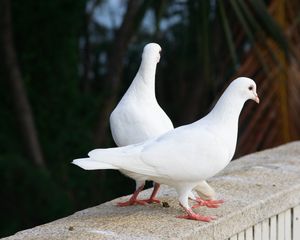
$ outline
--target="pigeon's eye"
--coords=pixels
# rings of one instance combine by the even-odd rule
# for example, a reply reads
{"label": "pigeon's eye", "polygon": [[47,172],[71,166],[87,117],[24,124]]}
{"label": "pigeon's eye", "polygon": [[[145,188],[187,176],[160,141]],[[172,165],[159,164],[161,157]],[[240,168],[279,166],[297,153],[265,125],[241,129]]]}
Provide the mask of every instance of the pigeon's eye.
{"label": "pigeon's eye", "polygon": [[251,92],[253,90],[253,86],[249,86],[248,88]]}

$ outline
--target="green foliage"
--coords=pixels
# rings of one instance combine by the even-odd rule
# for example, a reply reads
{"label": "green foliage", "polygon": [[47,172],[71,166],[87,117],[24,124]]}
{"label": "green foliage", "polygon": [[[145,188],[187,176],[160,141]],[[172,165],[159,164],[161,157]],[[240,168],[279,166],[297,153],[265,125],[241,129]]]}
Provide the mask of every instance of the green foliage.
{"label": "green foliage", "polygon": [[0,181],[3,183],[0,191],[2,196],[1,203],[1,212],[3,217],[1,219],[1,234],[4,235],[11,234],[21,227],[26,228],[31,227],[35,222],[43,223],[49,220],[54,219],[59,215],[70,213],[72,207],[69,203],[67,194],[48,174],[38,169],[34,166],[28,164],[28,159],[24,159],[19,155],[14,155],[1,155],[0,166],[2,173],[0,177]]}

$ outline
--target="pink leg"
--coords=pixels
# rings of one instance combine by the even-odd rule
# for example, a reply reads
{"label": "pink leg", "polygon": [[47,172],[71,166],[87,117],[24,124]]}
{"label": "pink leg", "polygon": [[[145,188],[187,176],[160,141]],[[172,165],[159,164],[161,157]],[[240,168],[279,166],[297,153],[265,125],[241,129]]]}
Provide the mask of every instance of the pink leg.
{"label": "pink leg", "polygon": [[128,201],[122,202],[118,202],[117,205],[121,207],[135,205],[145,205],[148,203],[142,200],[137,200],[137,197],[139,193],[143,190],[144,186],[143,184],[142,186],[141,186],[136,190]]}
{"label": "pink leg", "polygon": [[193,209],[183,207],[187,213],[187,215],[177,216],[177,218],[181,218],[186,219],[200,221],[209,222],[217,218],[214,216],[203,216],[199,214],[194,213],[192,210]]}
{"label": "pink leg", "polygon": [[199,197],[197,199],[196,197],[196,202],[198,203],[191,207],[193,208],[193,209],[201,206],[205,206],[209,208],[216,208],[220,207],[221,204],[224,203],[224,200],[220,199],[221,200],[204,200]]}
{"label": "pink leg", "polygon": [[161,184],[155,183],[154,186],[154,188],[151,195],[149,199],[141,200],[148,203],[161,203],[159,202],[161,201],[156,198],[155,197],[159,189],[160,185]]}

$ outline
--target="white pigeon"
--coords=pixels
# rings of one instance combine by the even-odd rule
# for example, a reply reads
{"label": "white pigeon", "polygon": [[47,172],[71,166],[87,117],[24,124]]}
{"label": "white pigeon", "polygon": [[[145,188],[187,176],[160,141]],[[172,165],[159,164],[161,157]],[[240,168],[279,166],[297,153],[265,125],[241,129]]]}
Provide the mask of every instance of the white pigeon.
{"label": "white pigeon", "polygon": [[[113,138],[117,146],[120,147],[143,142],[151,138],[156,137],[173,129],[173,125],[170,119],[159,105],[155,95],[155,81],[156,67],[160,59],[161,47],[155,43],[149,43],[144,48],[142,56],[142,61],[139,69],[133,81],[127,91],[111,114],[110,119],[110,125]],[[122,169],[121,172],[136,180],[136,190],[128,201],[118,203],[119,206],[127,206],[137,204],[144,204],[148,203],[159,202],[159,200],[155,198],[160,185],[155,183],[153,191],[149,199],[143,200],[138,200],[137,197],[139,193],[144,187],[147,177],[134,173]],[[222,203],[222,200],[212,200],[214,193],[213,189],[205,182],[201,182],[197,187],[199,193],[205,201],[195,197],[191,192],[191,198],[198,202],[198,204],[204,205],[210,207],[217,207],[217,203]]]}
{"label": "white pigeon", "polygon": [[[160,58],[161,47],[155,43],[149,43],[144,48],[142,56],[142,61],[139,69],[134,79],[129,88],[116,107],[110,115],[110,126],[113,138],[117,146],[125,146],[142,142],[154,137],[158,136],[168,131],[173,129],[173,124],[169,118],[159,105],[156,99],[155,92],[155,80],[156,68]],[[118,203],[119,206],[125,206],[137,204],[142,204],[156,202],[160,202],[155,197],[160,185],[155,183],[153,191],[149,199],[145,200],[137,200],[137,197],[140,191],[143,190],[147,178],[137,174],[123,170],[121,172],[136,180],[136,189],[129,201]]]}
{"label": "white pigeon", "polygon": [[175,188],[179,196],[179,203],[188,214],[178,217],[202,221],[210,221],[216,218],[211,216],[204,216],[195,213],[189,205],[188,198],[190,193],[199,183],[213,176],[226,167],[233,157],[236,148],[238,129],[238,122],[239,116],[245,102],[249,99],[251,99],[259,103],[259,99],[256,92],[256,83],[250,78],[241,77],[233,81],[224,92],[210,113],[203,118],[191,124],[176,128],[158,137],[155,137],[142,143],[122,147],[105,149],[96,149],[88,153],[89,158],[79,159],[74,160],[73,163],[86,170],[101,169],[114,169],[123,170],[145,176],[149,179],[159,183],[168,185]]}

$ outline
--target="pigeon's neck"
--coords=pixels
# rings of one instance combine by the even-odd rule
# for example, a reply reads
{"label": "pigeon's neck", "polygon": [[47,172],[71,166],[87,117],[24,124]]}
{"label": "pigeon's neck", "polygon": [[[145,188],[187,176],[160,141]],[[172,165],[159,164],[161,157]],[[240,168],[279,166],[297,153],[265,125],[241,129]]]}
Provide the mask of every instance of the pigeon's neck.
{"label": "pigeon's neck", "polygon": [[154,88],[155,86],[155,78],[157,63],[155,59],[147,60],[143,59],[140,66],[138,73],[142,79],[142,82],[148,86]]}
{"label": "pigeon's neck", "polygon": [[147,96],[152,98],[153,96],[155,99],[155,78],[157,62],[153,60],[147,60],[143,59],[142,61],[139,69],[134,80],[133,79],[132,88],[133,86],[135,92],[143,94],[143,97]]}
{"label": "pigeon's neck", "polygon": [[217,133],[219,137],[223,144],[227,146],[228,152],[228,160],[231,160],[234,154],[236,146],[238,133],[238,124],[239,116],[244,105],[245,101],[242,97],[237,95],[234,91],[227,89],[223,94],[211,112],[208,114],[206,119],[213,125],[211,130]]}
{"label": "pigeon's neck", "polygon": [[229,124],[229,125],[236,124],[237,127],[237,125],[239,116],[245,102],[245,99],[238,95],[231,89],[227,89],[222,95],[218,101],[215,106],[209,114],[209,117],[215,120],[221,122],[223,126],[224,125]]}

